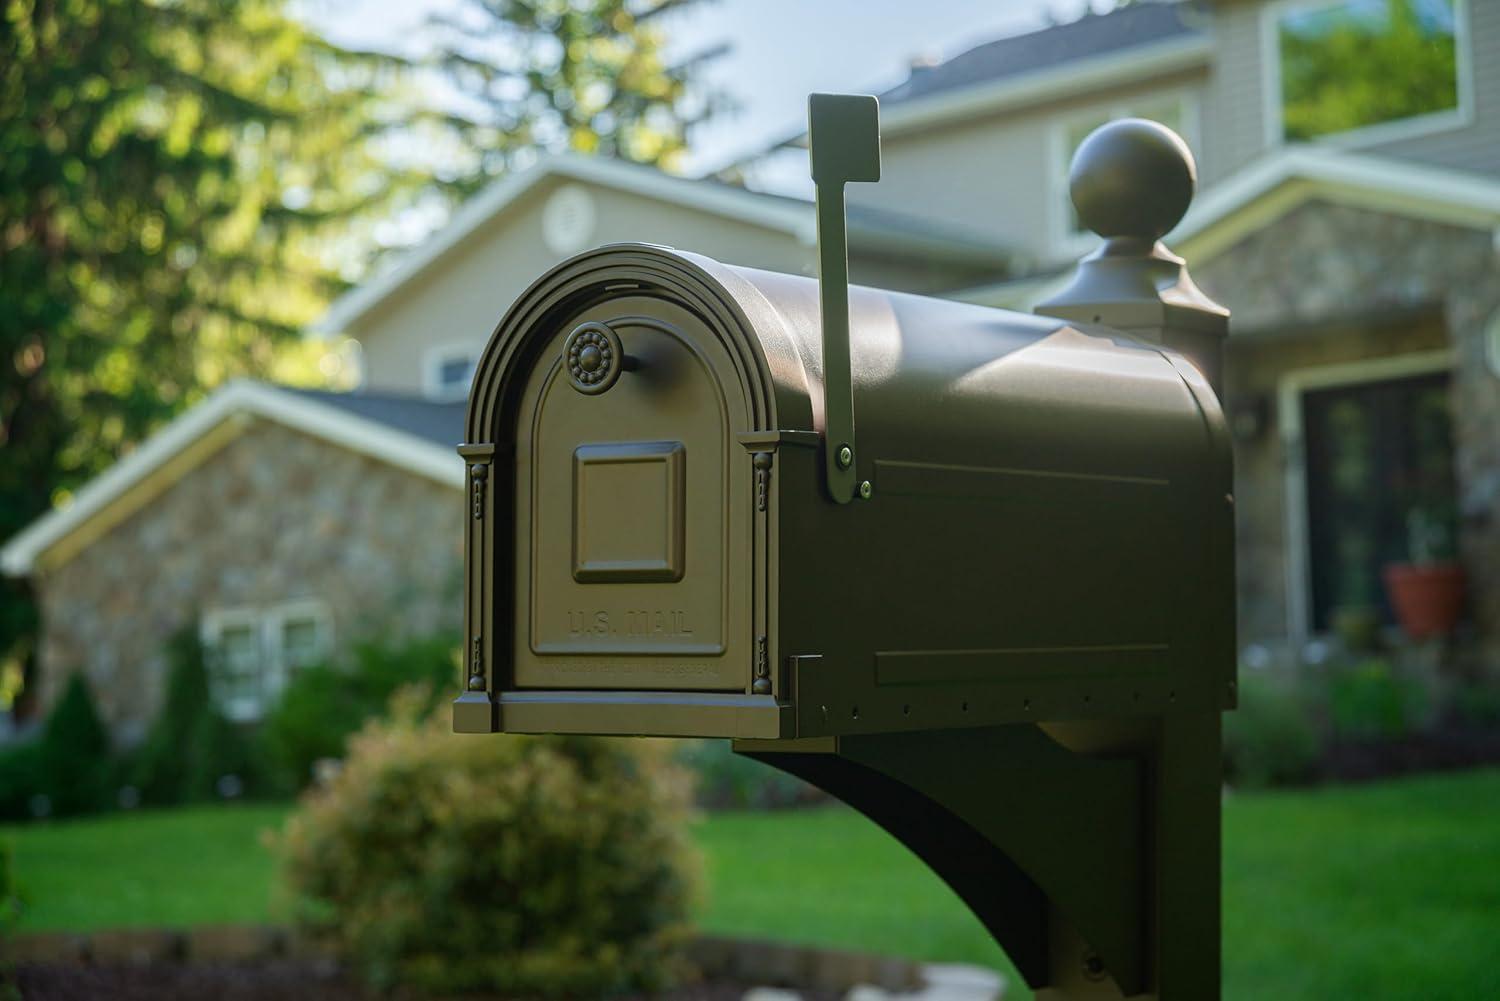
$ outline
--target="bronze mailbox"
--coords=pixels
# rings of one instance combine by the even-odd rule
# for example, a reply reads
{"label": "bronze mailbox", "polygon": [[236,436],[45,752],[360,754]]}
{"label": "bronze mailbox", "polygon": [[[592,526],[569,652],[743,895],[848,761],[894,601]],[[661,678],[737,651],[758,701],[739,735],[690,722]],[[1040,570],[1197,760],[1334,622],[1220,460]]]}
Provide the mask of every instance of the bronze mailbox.
{"label": "bronze mailbox", "polygon": [[465,449],[473,490],[469,633],[486,701],[457,717],[462,729],[784,738],[1164,712],[1226,705],[1232,660],[1232,598],[1222,574],[1231,542],[1229,441],[1213,391],[1181,356],[1109,329],[873,289],[849,290],[858,454],[849,453],[860,496],[843,506],[825,493],[819,287],[812,279],[755,271],[660,247],[621,245],[590,252],[558,266],[524,294],[495,332],[476,379]]}
{"label": "bronze mailbox", "polygon": [[1194,287],[1183,263],[1158,241],[1186,211],[1196,169],[1182,140],[1153,122],[1112,123],[1084,141],[1070,179],[1080,218],[1106,240],[1036,316],[847,284],[843,184],[879,177],[875,99],[816,95],[811,105],[810,140],[818,195],[819,281],[737,267],[669,248],[632,243],[600,248],[562,263],[537,280],[500,320],[477,369],[466,422],[470,516],[466,550],[467,682],[453,715],[458,731],[720,737],[841,797],[891,831],[956,888],[1043,997],[1218,997],[1220,712],[1235,704],[1231,445],[1215,390],[1228,314]]}

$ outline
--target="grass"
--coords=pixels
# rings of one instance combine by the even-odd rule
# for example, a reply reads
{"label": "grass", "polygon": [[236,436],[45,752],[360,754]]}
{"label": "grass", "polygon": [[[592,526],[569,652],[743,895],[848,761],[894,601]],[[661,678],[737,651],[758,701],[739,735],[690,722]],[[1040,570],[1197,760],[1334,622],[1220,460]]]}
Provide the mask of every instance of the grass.
{"label": "grass", "polygon": [[[1225,805],[1225,994],[1232,998],[1323,999],[1335,997],[1453,999],[1500,997],[1500,771],[1491,770],[1358,787],[1236,796]],[[781,814],[718,814],[701,822],[697,835],[709,859],[711,899],[699,919],[706,930],[828,944],[927,958],[1005,966],[1002,955],[954,895],[888,836],[852,811],[832,808]],[[104,819],[13,828],[17,873],[30,903],[22,927],[82,930],[123,925],[255,921],[271,918],[272,863],[259,833],[280,823],[283,807],[240,806],[112,816]]]}

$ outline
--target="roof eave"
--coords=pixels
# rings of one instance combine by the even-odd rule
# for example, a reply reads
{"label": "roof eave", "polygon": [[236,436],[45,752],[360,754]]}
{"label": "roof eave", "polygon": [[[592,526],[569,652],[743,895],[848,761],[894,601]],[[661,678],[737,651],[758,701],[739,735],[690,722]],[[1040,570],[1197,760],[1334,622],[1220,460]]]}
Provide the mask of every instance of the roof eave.
{"label": "roof eave", "polygon": [[32,574],[38,559],[149,478],[157,469],[228,421],[242,415],[270,420],[459,489],[465,484],[463,466],[452,451],[408,433],[306,397],[284,392],[266,384],[238,379],[226,385],[146,439],[141,445],[83,486],[67,507],[55,509],[38,518],[0,547],[0,572],[17,577]]}
{"label": "roof eave", "polygon": [[1214,52],[1212,40],[1207,35],[1196,34],[1134,46],[1103,56],[1065,62],[1046,68],[997,81],[892,104],[882,109],[881,129],[883,137],[890,138],[944,126],[980,115],[1000,113],[1063,98],[1070,98],[1104,87],[1181,72],[1208,65]]}

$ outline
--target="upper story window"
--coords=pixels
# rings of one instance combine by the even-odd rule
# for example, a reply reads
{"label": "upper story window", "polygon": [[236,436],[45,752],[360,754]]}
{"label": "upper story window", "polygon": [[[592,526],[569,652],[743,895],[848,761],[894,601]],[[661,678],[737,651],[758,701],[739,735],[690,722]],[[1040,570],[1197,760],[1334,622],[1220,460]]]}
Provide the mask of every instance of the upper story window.
{"label": "upper story window", "polygon": [[243,721],[259,719],[299,670],[326,660],[332,649],[332,623],[327,606],[314,598],[257,608],[218,609],[204,615],[200,629],[208,660],[211,690],[223,713],[231,719]]}
{"label": "upper story window", "polygon": [[1132,117],[1156,121],[1183,136],[1190,146],[1196,148],[1197,135],[1196,105],[1187,91],[1169,94],[1146,96],[1105,106],[1061,119],[1054,131],[1054,163],[1050,176],[1056,179],[1057,189],[1052,200],[1055,207],[1053,233],[1054,249],[1059,256],[1068,257],[1075,256],[1097,242],[1097,238],[1082,225],[1072,205],[1067,186],[1068,171],[1074,154],[1087,136],[1100,126],[1118,119]]}
{"label": "upper story window", "polygon": [[1468,112],[1466,0],[1297,0],[1267,9],[1266,33],[1271,71],[1268,75],[1268,137],[1273,144],[1330,138],[1377,142],[1459,124]]}
{"label": "upper story window", "polygon": [[467,396],[478,361],[480,348],[472,343],[429,348],[424,357],[424,391],[428,397],[437,400],[461,400]]}

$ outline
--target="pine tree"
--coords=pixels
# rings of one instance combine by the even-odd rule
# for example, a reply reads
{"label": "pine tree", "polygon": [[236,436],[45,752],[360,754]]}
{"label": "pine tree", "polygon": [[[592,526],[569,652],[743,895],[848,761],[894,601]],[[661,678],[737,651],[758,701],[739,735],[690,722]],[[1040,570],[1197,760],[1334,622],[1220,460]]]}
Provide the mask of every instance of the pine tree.
{"label": "pine tree", "polygon": [[689,129],[731,106],[726,94],[703,83],[702,70],[728,50],[722,44],[672,62],[667,55],[667,16],[694,5],[698,0],[465,0],[452,12],[431,20],[439,51],[435,63],[461,99],[460,106],[445,116],[444,124],[473,158],[453,181],[462,194],[544,152],[571,150],[672,168],[686,147]]}
{"label": "pine tree", "polygon": [[[274,371],[282,348],[344,287],[337,270],[348,262],[354,221],[386,213],[413,181],[388,169],[375,145],[398,116],[373,93],[392,92],[403,67],[391,58],[340,50],[285,15],[280,0],[13,0],[0,11],[0,330],[0,542],[9,538],[173,414],[228,377]],[[0,668],[26,660],[36,617],[24,582],[0,579]]]}

